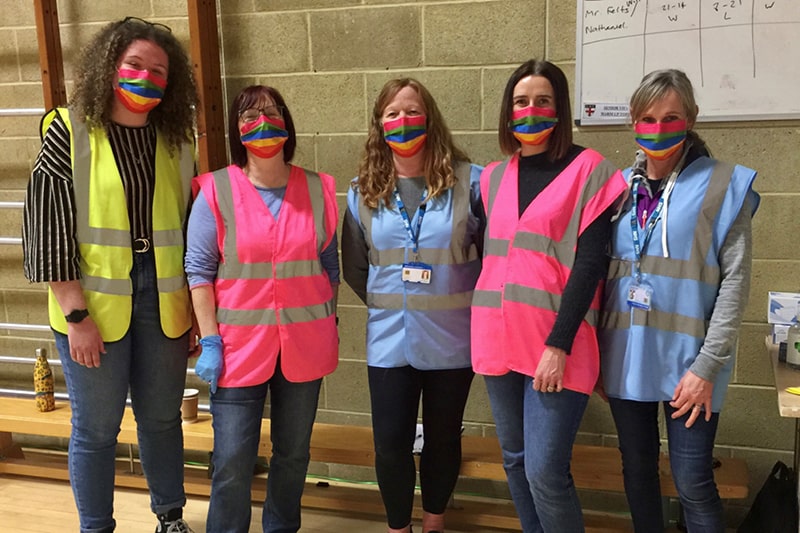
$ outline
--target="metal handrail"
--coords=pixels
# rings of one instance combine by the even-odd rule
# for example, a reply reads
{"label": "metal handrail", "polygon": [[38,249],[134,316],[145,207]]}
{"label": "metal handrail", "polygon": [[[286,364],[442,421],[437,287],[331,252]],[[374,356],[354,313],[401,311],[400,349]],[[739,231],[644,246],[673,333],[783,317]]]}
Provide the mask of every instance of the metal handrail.
{"label": "metal handrail", "polygon": [[7,109],[0,109],[0,116],[6,116],[10,117],[19,116],[42,116],[45,112],[45,108],[9,108]]}
{"label": "metal handrail", "polygon": [[20,201],[0,201],[0,208],[23,208],[24,206],[24,202]]}
{"label": "metal handrail", "polygon": [[[19,364],[34,364],[36,360],[35,358],[16,356],[10,356],[0,355],[0,363]],[[60,359],[47,359],[48,363],[52,366],[62,366]]]}
{"label": "metal handrail", "polygon": [[10,323],[0,323],[0,329],[5,329],[27,331],[45,331],[49,332],[51,329],[49,325],[28,324]]}
{"label": "metal handrail", "polygon": [[[8,356],[0,355],[0,363],[19,364],[34,364],[37,359],[33,357],[15,356]],[[61,360],[57,359],[48,359],[49,365],[62,366]],[[186,372],[188,376],[189,375],[196,375],[196,372],[194,368],[187,368]]]}

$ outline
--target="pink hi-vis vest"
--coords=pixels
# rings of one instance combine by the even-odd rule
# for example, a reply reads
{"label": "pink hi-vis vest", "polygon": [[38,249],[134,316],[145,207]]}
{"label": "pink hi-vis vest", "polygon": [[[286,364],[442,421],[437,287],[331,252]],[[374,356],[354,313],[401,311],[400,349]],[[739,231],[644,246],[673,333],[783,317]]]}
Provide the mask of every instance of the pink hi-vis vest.
{"label": "pink hi-vis vest", "polygon": [[[483,267],[473,297],[471,336],[473,369],[479,374],[502,375],[511,370],[530,376],[534,375],[560,306],[561,296],[573,267],[578,237],[599,216],[614,203],[627,186],[618,169],[593,150],[585,149],[528,205],[522,216],[518,218],[518,155],[503,163],[492,163],[485,168],[481,177],[481,195],[488,216]],[[599,355],[596,330],[601,290],[599,286],[575,337],[571,353],[567,358],[563,383],[565,388],[588,394],[592,392],[599,373]]]}
{"label": "pink hi-vis vest", "polygon": [[194,178],[194,192],[201,188],[216,220],[220,258],[215,287],[218,326],[223,342],[224,363],[219,385],[223,387],[244,387],[263,383],[272,377],[279,354],[283,375],[291,382],[305,382],[317,379],[334,371],[338,361],[338,337],[335,321],[334,294],[330,281],[320,262],[320,254],[328,245],[335,234],[338,217],[334,180],[331,176],[313,173],[293,165],[277,222],[250,181],[237,166],[232,166]]}

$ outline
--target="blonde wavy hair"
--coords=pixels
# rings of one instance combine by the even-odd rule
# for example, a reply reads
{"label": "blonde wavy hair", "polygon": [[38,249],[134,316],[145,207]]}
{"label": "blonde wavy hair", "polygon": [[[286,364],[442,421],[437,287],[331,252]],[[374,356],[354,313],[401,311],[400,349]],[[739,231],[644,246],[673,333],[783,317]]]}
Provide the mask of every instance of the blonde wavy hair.
{"label": "blonde wavy hair", "polygon": [[389,208],[397,176],[391,149],[385,141],[382,123],[382,116],[385,109],[403,88],[410,87],[418,93],[425,107],[427,135],[425,149],[424,175],[428,191],[428,198],[435,198],[454,186],[457,181],[454,170],[455,161],[469,162],[467,155],[455,145],[446,123],[429,91],[418,81],[412,78],[400,78],[388,81],[383,87],[375,102],[373,110],[366,144],[359,167],[358,179],[353,187],[359,191],[366,206],[375,210],[382,201]]}

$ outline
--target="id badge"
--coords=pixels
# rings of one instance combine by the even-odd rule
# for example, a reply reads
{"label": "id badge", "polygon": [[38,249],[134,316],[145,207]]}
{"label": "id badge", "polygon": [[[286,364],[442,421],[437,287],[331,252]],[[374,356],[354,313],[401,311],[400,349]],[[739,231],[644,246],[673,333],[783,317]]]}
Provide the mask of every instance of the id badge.
{"label": "id badge", "polygon": [[653,292],[652,288],[646,285],[633,283],[629,287],[627,301],[630,306],[633,307],[645,310],[650,310]]}
{"label": "id badge", "polygon": [[414,283],[430,284],[431,280],[432,269],[430,265],[419,262],[411,262],[407,263],[404,263],[402,269],[402,281]]}

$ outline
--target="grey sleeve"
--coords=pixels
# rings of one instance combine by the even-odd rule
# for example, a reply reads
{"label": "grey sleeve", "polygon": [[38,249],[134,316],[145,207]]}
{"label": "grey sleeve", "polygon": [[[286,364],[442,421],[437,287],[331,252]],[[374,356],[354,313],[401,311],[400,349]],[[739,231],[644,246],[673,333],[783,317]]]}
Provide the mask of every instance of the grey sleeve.
{"label": "grey sleeve", "polygon": [[362,229],[348,208],[345,212],[343,223],[341,248],[342,252],[342,276],[362,302],[366,304],[367,296],[367,283],[369,267],[368,247]]}
{"label": "grey sleeve", "polygon": [[705,380],[714,381],[719,371],[731,360],[744,309],[748,301],[752,263],[751,207],[746,199],[721,248],[719,254],[721,282],[705,339],[697,357],[689,370]]}

